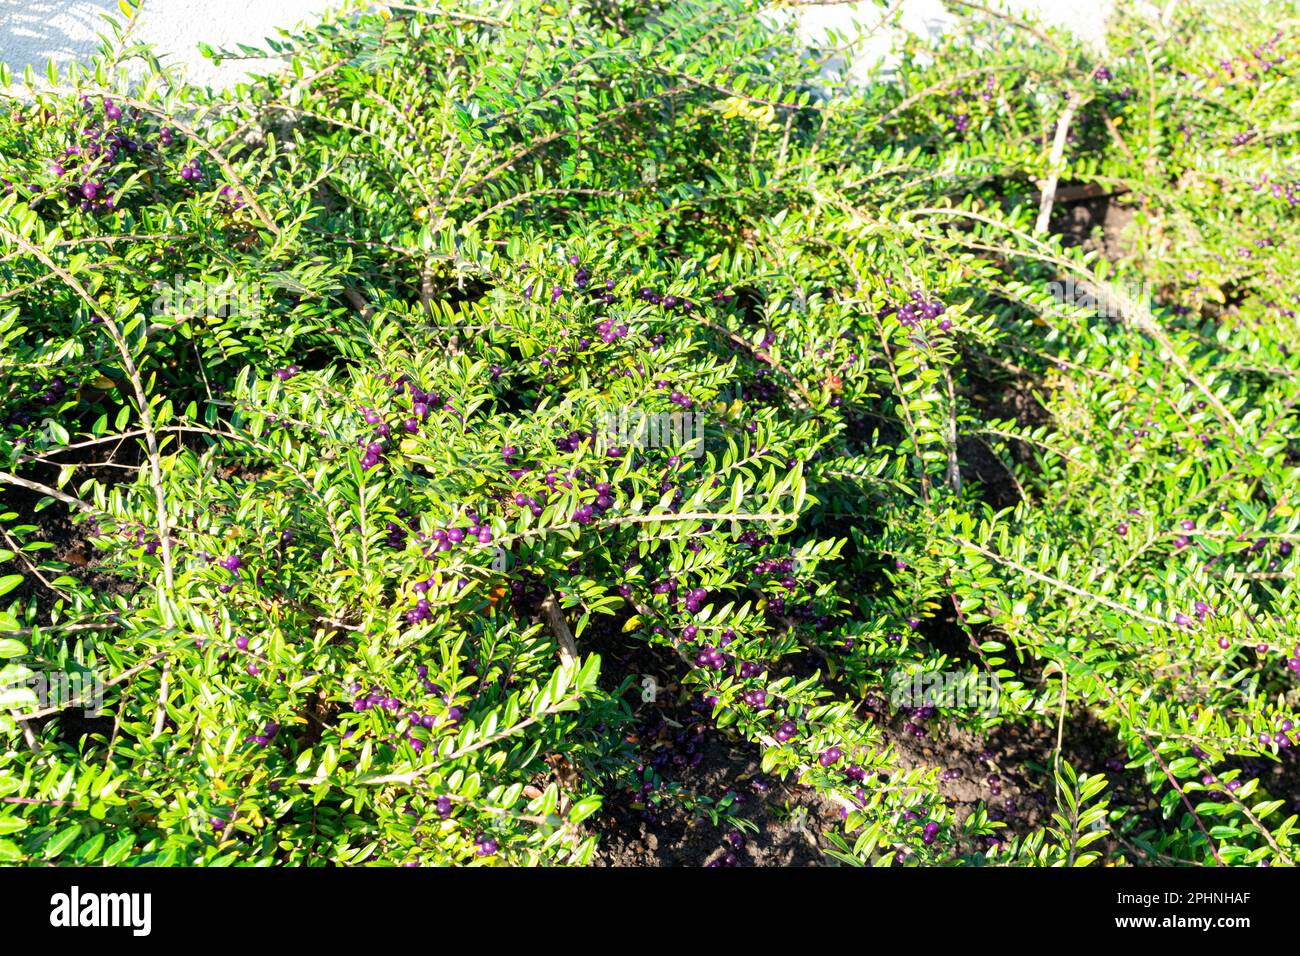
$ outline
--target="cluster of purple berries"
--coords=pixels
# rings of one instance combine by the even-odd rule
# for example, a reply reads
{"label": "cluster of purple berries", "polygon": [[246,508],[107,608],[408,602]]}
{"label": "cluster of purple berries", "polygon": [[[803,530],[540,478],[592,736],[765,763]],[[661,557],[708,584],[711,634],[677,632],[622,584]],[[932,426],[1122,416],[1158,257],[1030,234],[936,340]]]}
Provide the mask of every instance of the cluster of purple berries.
{"label": "cluster of purple berries", "polygon": [[[357,696],[351,701],[354,712],[362,713],[372,710],[381,710],[394,715],[398,715],[408,723],[407,741],[418,754],[424,747],[424,741],[415,734],[415,727],[430,730],[438,727],[449,731],[457,728],[464,716],[464,710],[458,706],[447,706],[440,716],[432,713],[424,713],[405,703],[398,698],[387,694],[380,687],[374,687],[366,694]],[[421,664],[416,671],[427,694],[442,697],[444,704],[451,699],[442,694],[441,688],[428,679],[428,667]],[[351,692],[358,693],[354,684]]]}
{"label": "cluster of purple berries", "polygon": [[129,529],[123,532],[124,537],[135,540],[134,541],[137,546],[143,547],[146,554],[151,556],[157,553],[160,542],[158,537],[149,533],[142,527],[133,531]]}
{"label": "cluster of purple berries", "polygon": [[[1218,71],[1223,74],[1223,79],[1230,81],[1240,78],[1252,82],[1257,81],[1262,74],[1270,72],[1276,67],[1283,65],[1290,54],[1284,53],[1278,54],[1277,48],[1285,33],[1279,29],[1269,40],[1252,47],[1247,53],[1237,57],[1221,59],[1218,64]],[[1208,75],[1213,81],[1220,79],[1215,71],[1211,70]]]}
{"label": "cluster of purple berries", "polygon": [[279,723],[274,721],[267,721],[261,733],[248,736],[245,741],[255,744],[258,748],[265,748],[278,736],[280,729]]}
{"label": "cluster of purple berries", "polygon": [[904,719],[903,731],[916,738],[923,738],[928,736],[928,730],[923,724],[937,716],[937,709],[932,705],[927,704],[917,707],[900,707],[897,714]]}
{"label": "cluster of purple berries", "polygon": [[[10,411],[4,422],[21,430],[40,423],[42,419],[49,416],[49,408],[61,402],[80,387],[78,383],[70,383],[60,377],[54,377],[44,388]],[[26,439],[20,438],[18,443],[24,443]]]}
{"label": "cluster of purple berries", "polygon": [[[126,132],[118,123],[123,117],[123,110],[107,97],[101,104],[104,120],[102,125],[92,121],[80,129],[81,141],[65,147],[61,158],[50,163],[49,172],[60,179],[71,176],[75,181],[66,184],[65,191],[69,203],[84,212],[103,213],[114,211],[117,206],[111,194],[117,183],[116,166],[120,158],[151,149],[151,144],[142,142]],[[93,114],[96,110],[95,102],[84,96],[81,102],[86,111]],[[139,111],[132,109],[131,120],[140,120]]]}
{"label": "cluster of purple berries", "polygon": [[493,540],[493,533],[487,522],[476,511],[468,511],[466,517],[470,523],[468,527],[450,526],[433,530],[429,536],[431,542],[426,551],[427,554],[451,551],[457,545],[463,544],[468,546],[474,543],[481,545],[491,544]]}
{"label": "cluster of purple berries", "polygon": [[1273,743],[1280,749],[1288,749],[1294,745],[1300,745],[1300,732],[1295,732],[1295,723],[1290,719],[1282,719],[1275,726],[1272,732],[1261,731],[1256,738],[1259,746],[1266,747]]}
{"label": "cluster of purple berries", "polygon": [[[702,763],[709,725],[704,720],[670,723],[662,713],[656,711],[653,715],[638,723],[635,735],[637,740],[650,742],[650,751],[636,767],[636,772],[643,775],[648,768],[658,773],[673,767],[679,768],[696,767]],[[639,797],[647,803],[654,791],[662,788],[662,780],[651,774],[640,784]]]}
{"label": "cluster of purple berries", "polygon": [[685,409],[691,409],[694,404],[693,399],[680,390],[674,388],[669,395],[669,401]]}
{"label": "cluster of purple berries", "polygon": [[1294,207],[1300,200],[1300,182],[1291,181],[1287,182],[1270,182],[1269,175],[1263,175],[1253,186],[1254,191],[1259,192],[1268,187],[1270,194],[1276,198],[1285,199],[1289,206]]}
{"label": "cluster of purple berries", "polygon": [[[358,439],[358,445],[364,449],[362,455],[360,463],[363,471],[368,471],[376,467],[382,462],[386,444],[384,438],[368,440],[364,437]],[[390,534],[390,546],[400,547],[404,537],[400,537],[396,543],[392,540],[393,533],[399,531],[393,523],[389,522],[388,530]]]}
{"label": "cluster of purple berries", "polygon": [[601,340],[607,344],[612,344],[620,338],[626,337],[629,331],[628,326],[624,324],[615,325],[612,319],[604,319],[596,324],[596,330]]}
{"label": "cluster of purple berries", "polygon": [[710,668],[716,670],[723,670],[730,662],[731,658],[723,652],[721,648],[713,645],[705,645],[699,648],[695,658],[696,666]]}
{"label": "cluster of purple berries", "polygon": [[554,442],[556,450],[563,453],[571,453],[580,450],[584,444],[590,442],[594,443],[596,435],[594,430],[585,433],[577,430],[571,430]]}
{"label": "cluster of purple berries", "polygon": [[224,211],[231,212],[237,211],[245,206],[245,201],[236,189],[228,185],[223,185],[219,191],[219,204]]}
{"label": "cluster of purple berries", "polygon": [[687,612],[694,614],[698,613],[709,596],[708,591],[701,587],[696,587],[687,594],[684,604]]}
{"label": "cluster of purple berries", "polygon": [[691,313],[695,307],[695,303],[688,299],[671,294],[664,294],[648,287],[642,287],[637,294],[642,301],[661,306],[665,310],[678,310],[684,313]]}
{"label": "cluster of purple berries", "polygon": [[[919,328],[923,321],[938,318],[946,313],[946,307],[940,300],[926,297],[923,291],[915,290],[910,293],[908,300],[896,306],[890,305],[881,310],[878,317],[883,318],[896,313],[899,323],[911,329]],[[945,318],[939,324],[939,328],[944,331],[950,330],[952,322]]]}

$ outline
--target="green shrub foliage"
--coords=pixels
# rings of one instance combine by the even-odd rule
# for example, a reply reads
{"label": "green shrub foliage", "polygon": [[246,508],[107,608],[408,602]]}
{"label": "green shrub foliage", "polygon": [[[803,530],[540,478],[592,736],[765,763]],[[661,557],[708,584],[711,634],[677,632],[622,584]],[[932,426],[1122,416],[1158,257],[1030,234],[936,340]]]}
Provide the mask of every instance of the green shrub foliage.
{"label": "green shrub foliage", "polygon": [[[1300,46],[1295,4],[1179,3],[1166,21],[1122,8],[1100,54],[1055,31],[972,7],[942,40],[906,42],[892,80],[852,87],[824,64],[856,48],[803,50],[743,0],[643,5],[525,0],[351,12],[273,44],[286,67],[219,94],[187,87],[133,43],[130,7],[92,67],[19,80],[0,106],[0,595],[0,861],[36,864],[581,864],[592,860],[608,795],[639,787],[649,803],[674,799],[627,743],[642,689],[598,648],[635,639],[675,669],[677,693],[731,739],[756,748],[764,773],[812,788],[841,813],[828,858],[872,865],[1293,864],[1297,853],[1297,416],[1300,334],[1295,113]],[[916,721],[973,733],[1044,730],[1045,814],[1018,834],[984,808],[959,817],[942,796],[944,764],[904,761],[891,734],[901,673],[995,690],[980,706],[913,707]],[[1106,767],[1072,767],[1062,746],[1083,723],[1099,726],[1111,750]],[[1080,210],[1108,212],[1098,235],[1072,226]]]}

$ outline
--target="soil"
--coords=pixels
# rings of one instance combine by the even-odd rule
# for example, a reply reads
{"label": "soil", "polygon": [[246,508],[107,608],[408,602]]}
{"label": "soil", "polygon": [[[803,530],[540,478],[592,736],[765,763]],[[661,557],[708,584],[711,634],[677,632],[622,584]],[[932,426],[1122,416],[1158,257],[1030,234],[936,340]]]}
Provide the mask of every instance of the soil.
{"label": "soil", "polygon": [[1090,198],[1067,202],[1058,202],[1054,205],[1050,221],[1050,230],[1064,238],[1067,245],[1077,245],[1089,251],[1096,251],[1111,261],[1116,261],[1129,251],[1124,233],[1134,218],[1135,212],[1120,196],[1107,194]]}
{"label": "soil", "polygon": [[[677,781],[688,799],[667,803],[650,818],[628,794],[616,794],[607,800],[597,832],[602,837],[595,864],[606,866],[807,866],[823,863],[824,829],[835,824],[838,814],[808,789],[761,778],[756,746],[742,746],[712,732],[699,750],[704,759],[699,767],[684,769]],[[717,799],[730,794],[740,801],[735,814],[753,824],[756,830],[745,832],[739,848],[727,842],[727,834],[740,831],[726,823],[716,824],[703,812],[690,808],[691,801]],[[756,778],[769,789],[760,794],[752,785]]]}
{"label": "soil", "polygon": [[[887,723],[887,734],[897,749],[899,766],[905,769],[940,767],[954,775],[951,779],[940,779],[938,788],[958,824],[983,805],[991,819],[1005,824],[1006,838],[1021,836],[1044,824],[1055,806],[1053,769],[1055,749],[1055,727],[1046,721],[1029,724],[1003,724],[984,734],[941,720],[922,722],[923,737],[905,729],[914,720],[897,716]],[[1085,710],[1067,714],[1061,755],[1079,774],[1105,773],[1112,787],[1137,796],[1123,773],[1108,772],[1106,762],[1122,757],[1113,735],[1105,725]],[[994,840],[988,837],[982,846],[969,841],[959,849],[964,852],[984,851]]]}
{"label": "soil", "polygon": [[[602,684],[612,692],[629,676],[636,687],[627,697],[636,721],[626,736],[638,769],[622,787],[610,788],[593,830],[601,837],[594,864],[602,866],[803,866],[823,863],[824,832],[839,820],[838,809],[808,788],[761,773],[759,746],[730,735],[714,726],[696,697],[677,685],[686,664],[665,649],[652,647],[636,635],[624,635],[615,622],[584,635],[584,650],[602,654]],[[730,801],[730,816],[747,822],[737,825],[709,813]],[[648,770],[659,784],[649,795],[638,787]],[[643,693],[646,678],[653,679],[654,695]]]}
{"label": "soil", "polygon": [[[592,826],[600,840],[594,864],[602,866],[792,866],[835,865],[826,834],[840,831],[839,809],[809,788],[761,773],[759,748],[714,727],[703,709],[676,682],[686,666],[667,650],[651,647],[635,635],[623,635],[615,622],[584,635],[584,648],[603,656],[602,685],[613,692],[629,677],[635,686],[626,698],[633,707],[636,722],[627,735],[637,768],[650,768],[660,781],[653,798],[638,790],[639,774],[622,787],[608,788],[603,809]],[[983,806],[991,819],[1005,823],[1004,840],[1024,835],[1043,824],[1055,805],[1053,768],[1057,744],[1055,720],[1000,725],[986,732],[970,729],[940,714],[931,719],[864,708],[862,713],[877,724],[903,770],[939,768],[950,772],[937,786],[958,824]],[[1149,793],[1132,771],[1119,769],[1125,758],[1113,732],[1090,712],[1078,709],[1066,715],[1060,755],[1080,774],[1106,774],[1111,803],[1132,808],[1142,817],[1142,828],[1161,829],[1161,820],[1146,804]],[[957,623],[941,620],[928,623],[924,638],[938,649],[961,660],[974,660]],[[751,824],[738,847],[727,842],[736,825],[712,819],[707,809],[729,799],[737,801],[732,813]],[[994,840],[967,840],[956,848],[959,854],[983,853]],[[653,701],[643,701],[640,689],[648,676],[657,690]],[[1031,685],[1041,683],[1041,675],[1028,666],[1021,675]],[[1110,837],[1094,847],[1112,852],[1123,848]]]}
{"label": "soil", "polygon": [[[74,577],[89,589],[100,594],[130,593],[131,588],[104,567],[101,557],[90,542],[90,528],[83,522],[75,521],[68,506],[55,502],[38,511],[37,506],[43,496],[27,489],[3,484],[0,488],[0,512],[12,511],[18,515],[18,522],[35,526],[35,539],[49,544],[50,548],[25,553],[26,558],[39,568],[54,562],[59,570],[41,573],[50,581],[63,574]],[[36,578],[20,556],[0,563],[0,577],[10,574],[24,574],[24,582],[4,597],[7,603],[14,600],[35,601],[40,622],[47,623],[57,599],[54,593]],[[49,483],[54,477],[37,472],[30,476],[34,479]],[[90,477],[90,473],[79,471],[74,479]],[[102,481],[107,476],[95,474]]]}
{"label": "soil", "polygon": [[[589,646],[606,660],[603,679],[613,689],[625,676],[653,678],[660,692],[652,702],[641,701],[634,690],[636,725],[629,735],[639,766],[658,765],[661,799],[651,802],[632,785],[609,792],[593,831],[601,838],[594,863],[601,866],[797,866],[834,865],[826,834],[839,831],[839,810],[808,788],[759,773],[759,748],[715,728],[675,683],[673,660],[635,639],[607,634],[593,638]],[[1005,823],[1004,841],[1042,826],[1054,806],[1053,769],[1057,731],[1053,721],[1000,725],[987,732],[968,729],[939,716],[930,721],[902,714],[869,713],[895,751],[901,770],[940,768],[949,772],[938,788],[958,824],[983,806],[991,819]],[[1159,817],[1144,805],[1146,790],[1131,772],[1116,769],[1125,758],[1110,728],[1086,710],[1066,714],[1060,755],[1080,773],[1105,773],[1112,803],[1138,809],[1145,828],[1160,829]],[[727,842],[736,825],[711,819],[707,808],[735,799],[734,815],[752,824],[738,847]],[[984,842],[966,841],[956,849],[961,854],[981,853],[995,841],[988,837]],[[1119,851],[1119,842],[1108,838],[1096,848]]]}
{"label": "soil", "polygon": [[[987,441],[971,437],[959,438],[957,449],[961,474],[979,481],[984,498],[995,508],[1011,507],[1022,499],[1022,490],[1012,469],[1015,465],[1031,469],[1037,468],[1033,447],[1013,438],[1006,442],[1012,461],[1005,461]],[[967,371],[968,383],[963,390],[965,397],[988,419],[1012,419],[1025,429],[1050,423],[1050,415],[1025,383],[1008,381],[1004,382],[982,377],[973,366]]]}
{"label": "soil", "polygon": [[[35,539],[47,543],[52,547],[26,553],[26,560],[39,569],[48,582],[64,575],[77,579],[80,587],[102,596],[130,595],[135,586],[107,569],[99,552],[90,544],[91,530],[87,523],[75,521],[69,508],[57,502],[36,511],[42,495],[20,487],[4,485],[0,487],[0,510],[17,512],[19,522],[36,526]],[[35,604],[37,622],[48,624],[59,597],[35,576],[23,558],[16,556],[8,562],[0,562],[0,575],[23,574],[23,583],[3,597],[6,603],[14,600]],[[109,734],[113,727],[113,718],[107,715],[89,716],[77,708],[68,708],[58,717],[60,738],[71,747],[87,734]],[[95,477],[101,480],[116,480],[128,472],[117,471],[111,476],[103,474],[108,468],[78,470],[78,478]],[[55,479],[52,468],[47,476],[39,468],[31,477],[50,485]],[[48,716],[31,721],[37,730],[56,718]]]}

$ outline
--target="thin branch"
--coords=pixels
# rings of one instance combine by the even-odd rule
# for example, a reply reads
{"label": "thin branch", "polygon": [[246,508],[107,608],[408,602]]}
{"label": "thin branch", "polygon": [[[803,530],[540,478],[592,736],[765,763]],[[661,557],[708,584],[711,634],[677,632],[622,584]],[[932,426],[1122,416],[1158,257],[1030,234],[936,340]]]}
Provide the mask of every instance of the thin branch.
{"label": "thin branch", "polygon": [[1071,90],[1057,122],[1054,140],[1049,159],[1048,177],[1043,188],[1038,215],[1034,232],[1042,235],[1047,232],[1063,161],[1064,152],[1070,127],[1076,112],[1086,100],[1076,90]]}
{"label": "thin branch", "polygon": [[549,627],[559,644],[559,655],[563,666],[577,665],[577,650],[574,636],[565,619],[554,592],[548,592],[541,604],[541,609],[546,618]]}

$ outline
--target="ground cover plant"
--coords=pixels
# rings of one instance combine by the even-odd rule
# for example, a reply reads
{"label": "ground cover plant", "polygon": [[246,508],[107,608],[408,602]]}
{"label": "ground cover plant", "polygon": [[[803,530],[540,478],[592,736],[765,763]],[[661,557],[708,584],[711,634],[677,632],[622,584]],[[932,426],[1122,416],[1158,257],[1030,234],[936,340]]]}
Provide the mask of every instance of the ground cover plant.
{"label": "ground cover plant", "polygon": [[[1160,14],[1121,5],[1102,54],[1048,28],[970,4],[941,41],[909,41],[891,81],[851,86],[827,66],[857,48],[802,50],[758,4],[732,0],[666,4],[524,2],[357,7],[276,45],[287,67],[220,93],[186,87],[134,43],[128,6],[94,68],[21,81],[0,109],[0,658],[0,862],[150,865],[347,865],[823,862],[850,865],[1292,865],[1297,854],[1297,420],[1297,79],[1300,27],[1294,3],[1184,2]],[[120,66],[145,59],[146,79],[127,85]]]}

